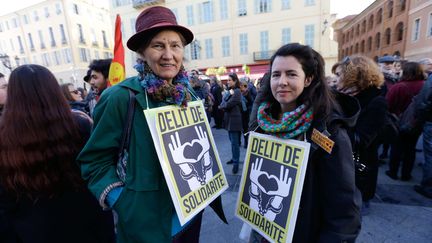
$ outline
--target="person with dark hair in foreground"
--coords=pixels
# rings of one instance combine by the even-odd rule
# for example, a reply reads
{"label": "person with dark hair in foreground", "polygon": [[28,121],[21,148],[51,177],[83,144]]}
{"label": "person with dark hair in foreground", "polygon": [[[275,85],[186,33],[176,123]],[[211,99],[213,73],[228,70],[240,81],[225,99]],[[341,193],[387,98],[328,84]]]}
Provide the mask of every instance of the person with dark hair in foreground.
{"label": "person with dark hair in foreground", "polygon": [[8,97],[5,105],[6,109],[0,122],[0,242],[71,242],[115,242],[113,221],[111,212],[105,212],[100,209],[96,200],[85,186],[85,181],[81,178],[79,168],[75,161],[76,156],[88,138],[90,131],[90,124],[86,119],[73,115],[53,74],[43,66],[35,65],[22,65],[14,70],[11,74],[7,93]]}
{"label": "person with dark hair in foreground", "polygon": [[[361,195],[355,185],[354,167],[351,145],[346,129],[355,123],[359,107],[348,106],[352,110],[347,110],[343,107],[339,107],[325,80],[324,73],[324,61],[321,55],[308,46],[294,43],[285,45],[278,49],[272,57],[270,63],[270,78],[263,78],[264,82],[254,103],[258,108],[253,110],[250,122],[250,130],[275,136],[284,139],[295,139],[310,142],[311,146],[298,214],[292,242],[354,242],[360,231],[361,225],[360,215]],[[329,154],[311,139],[312,129],[316,129],[322,133],[329,133],[329,137],[334,143],[333,150]],[[356,104],[356,99],[340,94],[340,105]],[[266,240],[253,230],[251,237],[251,242],[265,242]]]}

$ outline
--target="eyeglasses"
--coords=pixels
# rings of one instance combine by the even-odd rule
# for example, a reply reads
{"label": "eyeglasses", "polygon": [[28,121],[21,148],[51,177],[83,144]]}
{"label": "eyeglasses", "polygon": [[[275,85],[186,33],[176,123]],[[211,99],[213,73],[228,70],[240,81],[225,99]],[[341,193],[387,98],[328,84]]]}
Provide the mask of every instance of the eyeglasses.
{"label": "eyeglasses", "polygon": [[348,65],[351,61],[349,56],[347,56],[342,60],[342,64],[344,65]]}
{"label": "eyeglasses", "polygon": [[74,91],[70,91],[70,93],[79,94],[79,91],[77,90],[72,90]]}

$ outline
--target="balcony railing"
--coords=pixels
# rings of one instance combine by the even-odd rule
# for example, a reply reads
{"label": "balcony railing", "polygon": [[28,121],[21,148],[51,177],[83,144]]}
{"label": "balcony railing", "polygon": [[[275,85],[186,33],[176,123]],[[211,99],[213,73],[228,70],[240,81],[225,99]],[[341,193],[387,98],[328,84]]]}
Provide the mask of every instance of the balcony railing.
{"label": "balcony railing", "polygon": [[143,7],[148,6],[159,4],[165,3],[165,1],[163,0],[133,0],[133,7],[137,9],[139,9]]}
{"label": "balcony railing", "polygon": [[270,60],[271,56],[275,53],[275,50],[271,50],[267,51],[255,52],[253,54],[254,58],[254,61],[259,61]]}

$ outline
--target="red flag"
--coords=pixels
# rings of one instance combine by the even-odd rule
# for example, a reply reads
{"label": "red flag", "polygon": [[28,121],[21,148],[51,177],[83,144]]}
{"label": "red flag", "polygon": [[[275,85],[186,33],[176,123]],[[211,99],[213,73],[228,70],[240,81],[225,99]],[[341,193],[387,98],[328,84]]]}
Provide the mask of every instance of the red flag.
{"label": "red flag", "polygon": [[111,86],[116,84],[124,80],[125,78],[125,65],[124,60],[125,56],[124,47],[122,42],[121,23],[121,19],[119,15],[117,14],[116,18],[115,27],[115,36],[114,53],[114,57],[110,66],[108,81],[109,79],[108,85]]}

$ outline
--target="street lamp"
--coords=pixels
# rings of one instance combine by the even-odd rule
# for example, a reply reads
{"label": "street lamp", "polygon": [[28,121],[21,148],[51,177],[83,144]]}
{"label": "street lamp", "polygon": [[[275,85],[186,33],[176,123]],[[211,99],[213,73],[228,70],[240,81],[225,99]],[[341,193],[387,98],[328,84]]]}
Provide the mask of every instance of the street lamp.
{"label": "street lamp", "polygon": [[[3,65],[11,71],[13,70],[9,55],[5,54],[0,54],[0,59]],[[16,55],[14,59],[16,63],[17,68],[20,64],[20,58],[17,56]]]}
{"label": "street lamp", "polygon": [[10,61],[10,57],[6,54],[0,54],[0,59],[3,65],[11,71],[12,71],[12,67]]}
{"label": "street lamp", "polygon": [[328,26],[328,22],[326,18],[323,23],[323,27],[324,27],[322,31],[322,34],[323,36]]}

